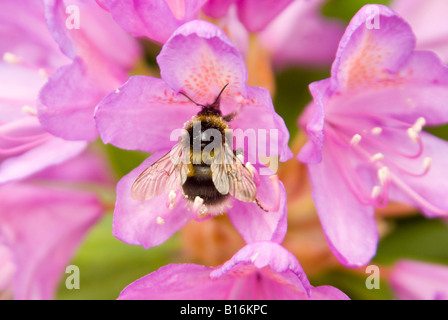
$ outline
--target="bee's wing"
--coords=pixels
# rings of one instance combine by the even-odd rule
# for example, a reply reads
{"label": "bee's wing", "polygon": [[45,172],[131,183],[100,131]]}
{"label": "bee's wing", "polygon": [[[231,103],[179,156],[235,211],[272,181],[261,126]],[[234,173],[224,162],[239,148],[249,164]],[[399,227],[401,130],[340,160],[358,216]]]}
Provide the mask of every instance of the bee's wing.
{"label": "bee's wing", "polygon": [[230,147],[226,144],[213,159],[211,164],[212,178],[214,184],[217,190],[222,194],[229,194],[239,200],[246,202],[252,202],[256,200],[257,189],[254,180],[253,175],[235,155]]}
{"label": "bee's wing", "polygon": [[166,154],[142,172],[137,178],[131,188],[131,195],[133,199],[141,201],[150,199],[155,197],[162,193],[164,190],[169,191],[178,189],[185,181],[187,177],[189,169],[188,159],[189,155],[189,149],[185,149],[185,145],[181,142],[174,146],[172,150]]}

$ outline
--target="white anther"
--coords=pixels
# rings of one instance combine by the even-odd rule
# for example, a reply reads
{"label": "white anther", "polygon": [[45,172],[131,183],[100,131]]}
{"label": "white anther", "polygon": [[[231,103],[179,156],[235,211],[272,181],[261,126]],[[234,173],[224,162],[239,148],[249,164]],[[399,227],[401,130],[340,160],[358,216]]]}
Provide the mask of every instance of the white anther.
{"label": "white anther", "polygon": [[384,159],[384,155],[381,153],[377,153],[373,155],[370,159],[371,162],[374,162]]}
{"label": "white anther", "polygon": [[12,53],[8,52],[5,52],[3,55],[3,61],[9,64],[16,64],[20,62],[20,58]]}
{"label": "white anther", "polygon": [[22,107],[22,111],[29,115],[33,116],[37,116],[37,112],[36,109],[33,108],[27,105],[26,105]]}
{"label": "white anther", "polygon": [[372,188],[371,197],[374,199],[378,198],[380,196],[381,192],[381,187],[379,186],[375,186]]}
{"label": "white anther", "polygon": [[418,132],[412,127],[410,128],[408,128],[407,131],[408,136],[410,137],[413,142],[417,143],[418,141]]}
{"label": "white anther", "polygon": [[431,167],[432,163],[432,158],[430,157],[425,157],[423,163],[423,165],[424,171],[430,170],[428,169]]}
{"label": "white anther", "polygon": [[361,141],[362,137],[361,135],[357,134],[355,134],[351,139],[350,144],[353,146],[355,146]]}
{"label": "white anther", "polygon": [[156,223],[160,225],[163,225],[165,223],[165,219],[161,218],[163,217],[158,216],[156,219]]}
{"label": "white anther", "polygon": [[376,127],[372,129],[371,132],[372,134],[377,135],[381,134],[382,132],[382,128],[380,127]]}
{"label": "white anther", "polygon": [[390,180],[390,171],[388,167],[383,167],[378,170],[378,177],[380,181],[381,185],[385,186],[384,185]]}
{"label": "white anther", "polygon": [[169,203],[169,209],[173,209],[174,208],[176,196],[177,196],[175,191],[171,190],[173,191],[170,191],[168,195]]}
{"label": "white anther", "polygon": [[419,117],[416,121],[412,127],[416,132],[420,132],[422,129],[424,125],[425,127],[426,121],[427,120],[423,117]]}
{"label": "white anther", "polygon": [[115,93],[119,94],[117,93],[120,93],[120,91],[121,90],[117,89],[116,88]]}

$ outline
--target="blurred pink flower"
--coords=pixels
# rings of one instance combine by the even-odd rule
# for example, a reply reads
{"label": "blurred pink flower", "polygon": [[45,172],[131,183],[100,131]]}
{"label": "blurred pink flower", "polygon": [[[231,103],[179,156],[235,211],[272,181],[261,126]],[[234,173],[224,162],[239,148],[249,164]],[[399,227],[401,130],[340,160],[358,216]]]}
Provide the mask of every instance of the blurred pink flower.
{"label": "blurred pink flower", "polygon": [[393,0],[390,6],[410,24],[417,38],[417,49],[422,50],[431,50],[438,54],[441,59],[448,65],[448,25],[447,21],[448,5],[448,1],[444,0],[429,0],[425,1],[413,0]]}
{"label": "blurred pink flower", "polygon": [[399,299],[406,300],[448,300],[448,266],[424,262],[408,260],[400,260],[393,266],[389,276],[389,281],[393,290]]}
{"label": "blurred pink flower", "polygon": [[[98,106],[95,117],[103,142],[110,143],[125,149],[137,149],[142,151],[155,153],[120,181],[117,186],[117,200],[114,215],[114,235],[123,241],[132,244],[139,244],[147,248],[161,243],[197,215],[186,207],[187,201],[178,190],[169,190],[147,201],[138,201],[131,198],[131,187],[136,178],[144,169],[169,152],[177,141],[171,141],[170,136],[174,130],[183,128],[185,124],[202,109],[178,92],[184,93],[199,104],[210,105],[225,85],[229,84],[220,97],[220,111],[223,116],[236,112],[236,116],[229,124],[232,129],[278,130],[278,152],[281,162],[291,158],[292,154],[288,146],[289,134],[282,118],[275,113],[269,93],[266,89],[246,85],[247,72],[244,60],[237,49],[220,28],[205,21],[195,20],[181,26],[165,44],[157,58],[160,67],[162,79],[143,76],[133,76],[120,88],[103,99]],[[267,213],[261,210],[255,203],[236,200],[227,211],[232,221],[247,242],[258,240],[282,241],[286,227],[286,212],[284,188],[280,182],[277,190],[270,184],[268,176],[261,176],[257,196],[262,203],[279,203],[278,209]]]}
{"label": "blurred pink flower", "polygon": [[89,191],[84,191],[86,185],[104,188],[110,188],[112,181],[109,173],[104,168],[103,159],[99,159],[92,154],[86,153],[63,164],[49,168],[23,181],[0,186],[1,199],[0,204],[0,297],[22,300],[35,299],[54,299],[59,282],[83,238],[105,210],[94,188]]}
{"label": "blurred pink flower", "polygon": [[105,9],[109,11],[117,22],[127,31],[135,37],[146,37],[160,43],[165,43],[174,31],[183,24],[199,18],[201,11],[207,15],[215,19],[225,19],[231,10],[232,11],[231,7],[235,7],[239,21],[243,24],[246,30],[250,32],[259,32],[285,8],[293,1],[291,0],[229,0],[152,0],[148,1],[144,0],[97,0]]}
{"label": "blurred pink flower", "polygon": [[286,8],[295,1],[291,0],[210,0],[204,5],[203,9],[204,13],[215,19],[222,18],[226,16],[232,6],[235,6],[238,18],[248,32],[260,32]]}
{"label": "blurred pink flower", "polygon": [[278,244],[270,242],[257,242],[247,245],[239,251],[224,265],[214,268],[193,264],[172,264],[165,266],[127,286],[121,293],[118,299],[123,300],[150,300],[154,299],[185,300],[315,300],[345,300],[349,299],[344,293],[334,287],[328,286],[312,287],[295,256]]}
{"label": "blurred pink flower", "polygon": [[415,37],[409,25],[389,8],[377,5],[380,27],[376,28],[371,23],[372,12],[367,5],[355,15],[342,39],[333,65],[331,78],[313,83],[309,86],[314,100],[300,119],[300,125],[307,130],[309,141],[302,149],[298,157],[302,161],[308,163],[309,176],[312,184],[314,201],[327,238],[334,253],[347,266],[359,266],[368,262],[375,254],[378,240],[378,230],[374,215],[375,207],[387,205],[388,199],[416,206],[428,217],[446,216],[448,212],[448,199],[446,195],[448,185],[446,160],[448,156],[448,143],[423,131],[424,125],[438,125],[448,122],[448,110],[445,105],[448,100],[448,69],[433,52],[415,51]]}
{"label": "blurred pink flower", "polygon": [[305,66],[307,67],[331,63],[335,57],[339,42],[345,30],[345,26],[343,22],[339,20],[324,17],[320,10],[323,4],[326,0],[303,1],[295,1],[279,14],[260,34],[260,38],[262,43],[270,53],[274,66],[278,68],[297,65]]}
{"label": "blurred pink flower", "polygon": [[55,137],[45,131],[41,126],[36,115],[36,106],[39,91],[46,82],[48,74],[52,73],[58,68],[69,61],[59,50],[47,28],[44,17],[44,9],[40,1],[19,1],[5,0],[0,3],[0,35],[2,39],[0,43],[0,54],[3,58],[0,62],[0,184],[26,177],[51,165],[60,163],[80,153],[85,147],[85,142],[69,142]]}
{"label": "blurred pink flower", "polygon": [[[95,107],[102,98],[110,91],[125,81],[128,77],[127,73],[133,66],[140,54],[140,49],[137,42],[116,24],[110,15],[93,1],[71,0],[45,0],[45,17],[47,21],[49,30],[63,53],[68,57],[71,64],[64,65],[52,73],[48,81],[42,89],[39,96],[38,117],[44,129],[56,136],[69,140],[82,140],[93,141],[98,135],[93,117]],[[35,18],[44,19],[44,16]]]}

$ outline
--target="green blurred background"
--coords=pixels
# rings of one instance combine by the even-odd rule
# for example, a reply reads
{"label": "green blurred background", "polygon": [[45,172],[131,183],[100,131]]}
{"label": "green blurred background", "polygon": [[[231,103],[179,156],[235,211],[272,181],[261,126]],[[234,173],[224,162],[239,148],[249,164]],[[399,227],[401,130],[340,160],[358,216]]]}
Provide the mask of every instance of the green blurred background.
{"label": "green blurred background", "polygon": [[[72,261],[80,269],[80,289],[66,289],[65,278],[69,275],[63,275],[56,299],[116,299],[126,285],[166,264],[187,262],[183,256],[180,247],[180,239],[177,234],[160,246],[146,250],[139,246],[134,246],[123,243],[112,236],[112,211],[109,211],[104,217],[90,232]],[[446,222],[438,220],[429,220],[419,216],[408,218],[397,218],[389,220],[394,230],[381,240],[373,264],[389,265],[401,258],[408,258],[439,263],[448,265],[448,228]],[[278,113],[284,118],[292,137],[297,133],[296,120],[303,108],[311,99],[308,89],[308,83],[329,77],[329,67],[320,70],[299,68],[285,70],[276,75],[276,94],[274,98],[274,104]],[[313,285],[332,285],[342,290],[352,299],[395,299],[386,281],[381,282],[380,289],[366,289],[365,282],[368,275],[339,269],[329,271],[309,279]],[[104,146],[99,140],[96,144],[105,149],[118,178],[126,174],[143,161],[149,155],[138,152],[126,151],[110,146]],[[326,3],[322,10],[324,15],[338,18],[348,23],[352,16],[368,1],[360,0],[331,0]],[[430,129],[430,132],[448,140],[448,126]],[[147,52],[150,65],[155,66],[154,57],[158,48],[154,47]],[[388,5],[389,1],[377,1],[376,3]]]}

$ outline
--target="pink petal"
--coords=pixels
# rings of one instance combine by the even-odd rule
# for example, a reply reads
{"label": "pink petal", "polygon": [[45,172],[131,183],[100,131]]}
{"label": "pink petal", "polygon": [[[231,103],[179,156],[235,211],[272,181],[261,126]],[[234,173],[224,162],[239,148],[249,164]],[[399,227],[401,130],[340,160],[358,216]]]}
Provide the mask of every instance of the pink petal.
{"label": "pink petal", "polygon": [[448,300],[448,266],[408,260],[401,260],[394,265],[389,277],[390,283],[398,298],[404,300]]}
{"label": "pink petal", "polygon": [[247,72],[245,62],[239,51],[223,31],[213,24],[198,19],[187,23],[178,28],[168,41],[164,45],[157,59],[161,72],[162,79],[177,93],[182,91],[197,103],[205,105],[213,103],[225,85],[230,83],[221,96],[221,101],[224,105],[231,104],[233,112],[246,95]]}
{"label": "pink petal", "polygon": [[42,144],[24,153],[14,157],[9,158],[0,163],[0,183],[10,182],[11,181],[24,178],[50,166],[61,163],[81,153],[86,148],[86,143],[82,141],[66,141],[49,135],[49,139]]}
{"label": "pink petal", "polygon": [[140,37],[144,36],[161,43],[164,43],[178,27],[185,23],[198,17],[200,8],[207,1],[185,0],[176,1],[160,0],[149,1],[141,0],[103,0],[105,4],[118,24],[125,30],[136,37]]}
{"label": "pink petal", "polygon": [[[276,113],[268,90],[262,88],[249,86],[247,87],[248,93],[245,102],[239,110],[237,115],[230,123],[231,128],[240,129],[246,132],[253,132],[257,137],[264,132],[270,135],[271,130],[276,132],[279,141],[272,140],[276,145],[278,152],[273,152],[276,150],[270,150],[271,141],[268,136],[266,140],[266,154],[262,155],[280,155],[280,161],[288,161],[293,155],[288,145],[289,141],[289,132],[287,129],[283,119]],[[261,154],[260,150],[256,150],[259,157]],[[258,143],[262,144],[257,139],[257,149],[259,148]]]}
{"label": "pink petal", "polygon": [[323,127],[324,129],[325,110],[324,106],[330,96],[329,89],[330,83],[330,79],[327,79],[311,83],[309,87],[314,100],[315,101],[308,105],[299,119],[299,126],[306,130],[308,141],[304,147],[300,151],[297,157],[300,161],[310,164],[315,164],[322,161],[322,151],[324,140],[324,134]]}
{"label": "pink petal", "polygon": [[433,217],[448,216],[448,200],[446,196],[446,190],[448,190],[448,180],[444,177],[448,177],[448,169],[446,165],[446,160],[448,156],[448,142],[422,131],[421,136],[424,148],[422,156],[411,161],[409,159],[397,157],[391,159],[398,167],[402,168],[411,173],[418,174],[424,172],[423,163],[425,158],[431,158],[431,164],[428,173],[423,176],[414,176],[407,174],[399,174],[393,176],[394,187],[391,191],[391,199],[413,205],[419,208],[429,217]]}
{"label": "pink petal", "polygon": [[326,237],[333,252],[344,265],[349,266],[362,266],[369,262],[375,254],[378,240],[378,234],[377,225],[374,216],[374,210],[373,206],[363,205],[356,197],[348,185],[346,179],[341,171],[341,166],[343,166],[344,157],[336,158],[335,156],[339,150],[332,150],[329,143],[325,143],[323,149],[322,162],[318,164],[312,164],[308,166],[309,175],[313,190],[312,194],[317,211]]}
{"label": "pink petal", "polygon": [[219,278],[231,271],[237,269],[240,263],[246,263],[254,265],[256,268],[261,269],[267,267],[278,273],[290,271],[299,276],[304,278],[301,279],[307,287],[309,283],[300,264],[295,256],[279,244],[268,241],[260,241],[248,244],[237,252],[232,258],[221,266],[215,269],[210,275],[213,278]]}
{"label": "pink petal", "polygon": [[191,264],[170,264],[130,284],[120,293],[119,300],[203,300],[224,299],[227,292],[230,281],[212,281],[209,276],[211,268],[199,265]]}
{"label": "pink petal", "polygon": [[154,198],[144,201],[133,200],[131,196],[131,188],[133,183],[140,173],[150,165],[161,157],[164,153],[155,153],[139,166],[121,179],[117,185],[117,198],[114,212],[113,227],[113,235],[125,243],[136,245],[141,245],[146,248],[158,245],[164,242],[187,223],[192,217],[191,213],[187,210],[185,201],[181,195],[179,195],[173,209],[167,208],[168,194],[164,193]]}
{"label": "pink petal", "polygon": [[446,12],[448,12],[448,3],[443,0],[422,1],[416,0],[409,0],[405,1],[401,0],[394,0],[390,6],[408,22],[412,27],[417,39],[417,49],[422,50],[430,50],[436,52],[442,59],[445,63],[448,62],[448,26],[446,23]]}
{"label": "pink petal", "polygon": [[294,2],[291,0],[243,0],[238,3],[238,15],[240,20],[250,32],[258,32],[265,28],[269,23],[291,3]]}
{"label": "pink petal", "polygon": [[[388,8],[380,5],[367,5],[360,9],[357,14],[353,17],[344,35],[341,40],[332,69],[332,89],[339,90],[361,90],[379,84],[382,78],[386,83],[391,73],[397,72],[402,65],[406,62],[415,46],[415,37],[409,25]],[[379,22],[379,29],[371,25],[373,15]],[[378,9],[379,14],[375,15],[373,9]]]}
{"label": "pink petal", "polygon": [[104,143],[110,143],[121,148],[149,152],[154,152],[164,150],[168,152],[177,141],[170,141],[170,135],[174,130],[183,128],[185,122],[189,120],[200,111],[198,107],[181,95],[177,95],[167,86],[163,80],[145,76],[133,76],[117,91],[111,93],[102,100],[98,106],[95,116],[98,129]]}
{"label": "pink petal", "polygon": [[204,5],[202,9],[203,12],[207,15],[215,19],[221,18],[225,16],[228,12],[230,6],[234,4],[238,0],[208,0]]}
{"label": "pink petal", "polygon": [[39,186],[20,184],[12,184],[0,187],[3,197],[0,206],[0,232],[2,241],[8,248],[14,259],[15,266],[14,289],[14,299],[52,299],[61,276],[69,264],[75,250],[91,225],[96,222],[102,212],[102,207],[95,196],[89,193],[76,191],[69,191]]}
{"label": "pink petal", "polygon": [[[105,59],[110,63],[112,68],[130,69],[140,53],[138,43],[123,30],[113,19],[110,15],[94,2],[87,2],[80,0],[65,0],[59,1],[49,0],[45,0],[45,14],[49,28],[54,38],[59,45],[63,53],[72,59],[80,57],[88,64],[103,63]],[[75,13],[66,8],[77,8],[79,11],[79,28],[71,28],[67,27],[67,23],[72,22],[71,18]],[[115,50],[118,46],[121,50]]]}
{"label": "pink petal", "polygon": [[306,65],[304,66],[328,64],[332,62],[335,56],[339,41],[345,29],[344,25],[341,21],[324,17],[321,12],[321,7],[326,0],[320,0],[316,1],[294,1],[284,10],[264,29],[260,35],[262,41],[271,54],[271,59],[276,67],[285,67],[291,65]]}
{"label": "pink petal", "polygon": [[81,59],[75,59],[73,64],[62,67],[55,72],[40,92],[38,110],[38,117],[44,129],[56,136],[69,140],[84,140],[91,141],[95,139],[98,134],[93,117],[95,107],[105,94],[119,85],[118,81],[105,75],[104,83],[97,81],[90,70]]}
{"label": "pink petal", "polygon": [[[286,233],[287,224],[286,205],[286,192],[282,183],[280,181],[280,206],[278,211],[274,211],[266,212],[260,209],[256,203],[248,203],[236,200],[233,202],[233,206],[229,208],[227,212],[234,226],[243,237],[246,242],[250,242],[266,240],[281,243]],[[260,175],[260,183],[257,189],[257,199],[262,203],[268,206],[272,206],[275,202],[275,192],[267,175]]]}

